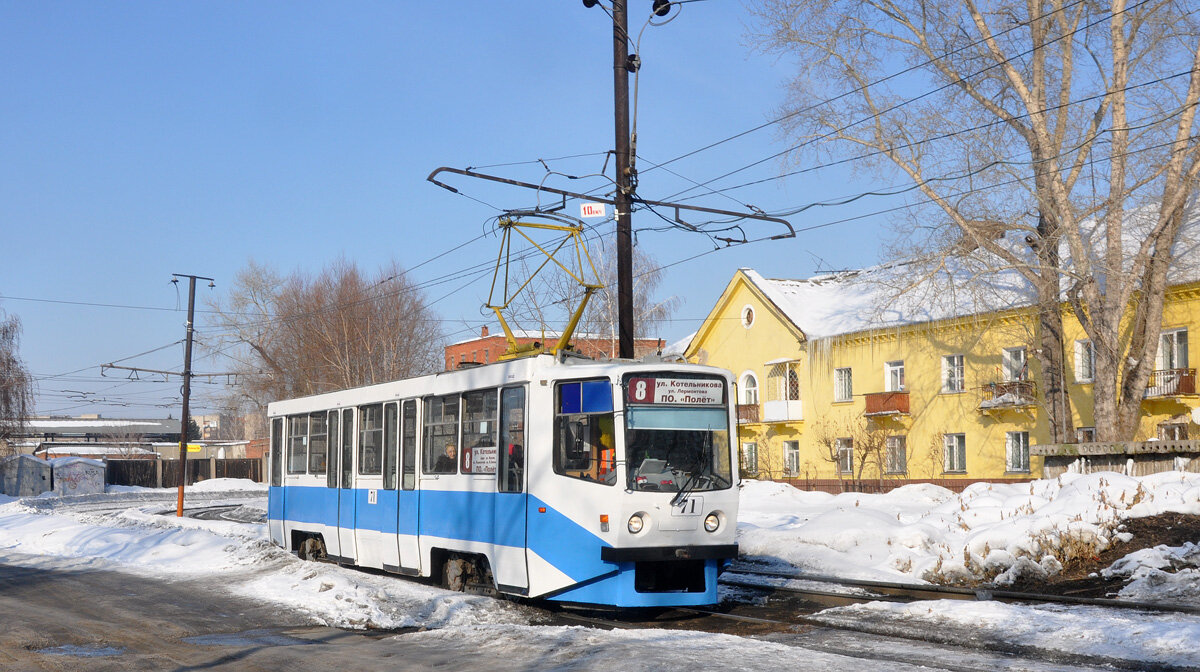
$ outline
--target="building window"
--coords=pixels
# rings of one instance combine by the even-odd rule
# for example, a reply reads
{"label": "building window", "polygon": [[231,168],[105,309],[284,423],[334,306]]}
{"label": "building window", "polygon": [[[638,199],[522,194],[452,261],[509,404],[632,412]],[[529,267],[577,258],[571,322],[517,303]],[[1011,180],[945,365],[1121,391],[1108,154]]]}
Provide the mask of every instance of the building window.
{"label": "building window", "polygon": [[834,395],[834,402],[846,402],[851,401],[853,396],[852,387],[852,373],[851,368],[835,368]]}
{"label": "building window", "polygon": [[743,307],[741,314],[741,322],[744,327],[748,329],[753,325],[755,318],[755,312],[753,306],[747,305]]}
{"label": "building window", "polygon": [[741,388],[742,398],[742,403],[746,405],[757,405],[759,402],[759,392],[756,377],[751,373],[744,373],[742,380]]}
{"label": "building window", "polygon": [[942,356],[942,393],[956,393],[961,392],[965,389],[964,364],[964,356],[961,354]]}
{"label": "building window", "polygon": [[799,474],[799,441],[783,441],[784,451],[784,475],[794,477]]}
{"label": "building window", "polygon": [[835,440],[836,460],[837,470],[839,474],[853,475],[853,439],[848,437],[842,437]]}
{"label": "building window", "polygon": [[886,442],[886,471],[890,474],[903,474],[907,472],[907,455],[906,436],[896,435],[887,437]]}
{"label": "building window", "polygon": [[1162,370],[1182,369],[1188,367],[1187,334],[1187,329],[1176,329],[1163,332],[1160,337],[1157,359],[1157,369]]}
{"label": "building window", "polygon": [[1028,380],[1028,372],[1026,352],[1026,348],[1022,346],[1023,347],[1005,348],[1002,354],[1002,368],[1005,381],[1023,381]]}
{"label": "building window", "polygon": [[1076,442],[1081,443],[1094,442],[1096,435],[1094,426],[1082,427],[1076,428],[1075,433]]}
{"label": "building window", "polygon": [[966,472],[965,455],[965,434],[944,434],[944,471],[949,473],[952,472]]}
{"label": "building window", "polygon": [[1076,382],[1085,383],[1093,382],[1095,375],[1095,353],[1093,343],[1089,340],[1075,340],[1075,378]]}
{"label": "building window", "polygon": [[1160,440],[1169,441],[1182,441],[1188,439],[1187,423],[1163,423],[1158,425],[1157,435]]}
{"label": "building window", "polygon": [[905,390],[905,367],[903,361],[892,361],[885,363],[884,367],[885,375],[885,390],[889,392],[897,392]]}
{"label": "building window", "polygon": [[752,442],[742,443],[743,464],[742,467],[745,472],[751,474],[756,474],[758,471],[758,466],[757,443]]}
{"label": "building window", "polygon": [[1006,446],[1007,462],[1007,471],[1027,473],[1030,471],[1029,460],[1029,432],[1007,432]]}
{"label": "building window", "polygon": [[767,401],[796,401],[800,399],[799,380],[798,375],[789,363],[780,363],[772,366],[771,370],[768,375],[767,396]]}

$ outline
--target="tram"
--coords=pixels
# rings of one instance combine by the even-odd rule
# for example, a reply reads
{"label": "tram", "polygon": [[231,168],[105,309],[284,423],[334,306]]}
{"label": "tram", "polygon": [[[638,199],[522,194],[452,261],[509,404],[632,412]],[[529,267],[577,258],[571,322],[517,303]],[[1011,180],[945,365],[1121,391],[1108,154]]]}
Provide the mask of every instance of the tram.
{"label": "tram", "polygon": [[697,365],[588,360],[563,354],[541,355],[269,404],[270,437],[268,523],[271,541],[303,557],[430,578],[452,589],[498,593],[572,604],[626,608],[705,605],[717,602],[717,575],[738,555],[735,540],[738,500],[735,420],[731,375],[725,370]]}

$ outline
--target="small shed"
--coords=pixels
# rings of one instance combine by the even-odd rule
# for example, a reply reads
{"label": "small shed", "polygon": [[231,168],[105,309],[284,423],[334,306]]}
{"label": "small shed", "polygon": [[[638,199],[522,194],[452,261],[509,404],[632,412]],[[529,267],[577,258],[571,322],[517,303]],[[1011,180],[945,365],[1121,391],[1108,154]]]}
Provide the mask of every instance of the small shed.
{"label": "small shed", "polygon": [[102,461],[78,457],[63,457],[50,460],[52,471],[53,491],[60,496],[65,496],[103,493],[105,489],[105,465]]}
{"label": "small shed", "polygon": [[10,456],[0,461],[0,493],[13,497],[36,496],[51,489],[52,485],[52,469],[49,462],[30,455],[22,454]]}

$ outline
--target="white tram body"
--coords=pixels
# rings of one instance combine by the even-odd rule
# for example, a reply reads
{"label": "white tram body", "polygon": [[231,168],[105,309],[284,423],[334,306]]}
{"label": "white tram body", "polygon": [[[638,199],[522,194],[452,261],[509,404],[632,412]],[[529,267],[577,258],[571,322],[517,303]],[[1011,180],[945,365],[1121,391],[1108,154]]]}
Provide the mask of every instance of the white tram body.
{"label": "white tram body", "polygon": [[730,373],[721,369],[693,365],[593,361],[543,355],[270,404],[269,529],[272,542],[307,557],[323,556],[340,563],[438,579],[455,588],[460,574],[501,593],[580,604],[631,607],[699,605],[717,602],[717,574],[737,556],[735,537],[738,500],[735,419]]}

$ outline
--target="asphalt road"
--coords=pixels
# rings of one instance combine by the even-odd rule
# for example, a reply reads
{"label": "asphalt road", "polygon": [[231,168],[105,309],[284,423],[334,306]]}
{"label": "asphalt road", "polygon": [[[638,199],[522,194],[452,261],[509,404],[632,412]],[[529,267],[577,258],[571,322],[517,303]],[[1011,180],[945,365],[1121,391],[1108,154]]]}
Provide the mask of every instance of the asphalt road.
{"label": "asphalt road", "polygon": [[0,553],[0,670],[24,671],[191,670],[275,670],[330,669],[334,670],[425,669],[448,664],[455,654],[402,645],[386,635],[313,626],[298,616],[249,599],[233,598],[211,582],[171,581],[85,567],[83,562],[36,557],[36,568],[25,555]]}

